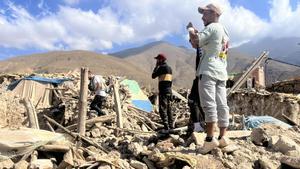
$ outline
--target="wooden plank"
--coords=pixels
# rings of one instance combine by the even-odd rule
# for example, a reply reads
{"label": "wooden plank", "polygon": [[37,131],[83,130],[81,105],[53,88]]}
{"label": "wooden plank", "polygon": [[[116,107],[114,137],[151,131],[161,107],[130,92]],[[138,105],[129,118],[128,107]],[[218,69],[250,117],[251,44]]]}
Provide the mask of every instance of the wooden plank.
{"label": "wooden plank", "polygon": [[24,98],[22,103],[23,103],[26,109],[27,114],[29,122],[29,127],[32,128],[39,129],[39,127],[37,121],[36,113],[31,103],[30,102],[29,98]]}
{"label": "wooden plank", "polygon": [[229,97],[234,91],[238,90],[241,86],[247,79],[255,69],[256,68],[260,65],[260,63],[268,57],[269,52],[264,51],[252,64],[242,75],[229,90],[227,93],[227,97]]}
{"label": "wooden plank", "polygon": [[88,138],[76,133],[72,132],[58,123],[56,121],[45,115],[43,115],[44,118],[51,123],[62,129],[62,130],[76,139],[78,139],[78,138],[85,142],[98,148],[103,151],[103,152],[108,153],[108,150],[107,150],[103,147],[97,143],[96,143],[89,139]]}
{"label": "wooden plank", "polygon": [[46,123],[46,124],[51,131],[54,132],[55,132],[55,131],[51,125],[47,120]]}
{"label": "wooden plank", "polygon": [[172,95],[180,99],[186,103],[188,102],[188,100],[176,91],[172,89]]}
{"label": "wooden plank", "polygon": [[69,151],[70,149],[70,147],[65,145],[44,145],[40,147],[39,146],[38,150],[48,152],[61,152],[65,153]]}
{"label": "wooden plank", "polygon": [[39,127],[39,123],[37,115],[34,104],[33,104],[31,100],[29,98],[29,103],[33,112],[33,114],[36,126],[37,129],[41,129]]}
{"label": "wooden plank", "polygon": [[114,101],[116,109],[117,117],[117,125],[119,128],[123,128],[123,122],[122,111],[120,102],[119,89],[119,84],[117,80],[116,80],[113,86],[114,92]]}
{"label": "wooden plank", "polygon": [[282,112],[282,117],[291,125],[296,126],[294,125],[299,125],[297,123],[284,114]]}
{"label": "wooden plank", "polygon": [[[111,115],[106,115],[98,117],[92,118],[94,119],[86,120],[86,125],[90,125],[101,122],[107,122],[112,120],[117,116],[113,114]],[[76,124],[72,124],[72,125],[65,127],[70,130],[76,129],[78,125]]]}
{"label": "wooden plank", "polygon": [[78,129],[78,133],[83,136],[85,135],[86,126],[85,125],[87,110],[87,103],[88,85],[88,68],[81,68],[81,75],[80,92],[79,108],[79,112]]}

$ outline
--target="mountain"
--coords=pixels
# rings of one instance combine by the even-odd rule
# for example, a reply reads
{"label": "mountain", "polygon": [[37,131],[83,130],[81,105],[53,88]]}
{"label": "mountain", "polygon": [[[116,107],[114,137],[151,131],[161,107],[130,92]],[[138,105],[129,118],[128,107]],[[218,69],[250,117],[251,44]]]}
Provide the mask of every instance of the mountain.
{"label": "mountain", "polygon": [[[149,73],[149,78],[155,65],[156,61],[154,58],[157,54],[162,53],[167,56],[167,62],[171,67],[173,69],[173,73],[174,85],[183,87],[190,88],[193,80],[195,76],[195,50],[183,47],[178,47],[167,42],[159,41],[160,42],[155,42],[144,45],[143,46],[129,49],[115,53],[110,54],[110,55],[122,58]],[[245,67],[249,65],[253,59],[252,57],[244,55],[236,50],[237,49],[233,49],[229,51],[228,68],[229,72],[240,72],[245,69]]]}
{"label": "mountain", "polygon": [[[270,37],[259,40],[243,44],[235,49],[240,52],[247,54],[253,57],[258,57],[262,51],[269,50],[269,57],[286,63],[282,63],[272,60],[267,61],[265,66],[266,70],[266,77],[268,84],[278,81],[295,78],[299,78],[300,70],[300,37],[272,38]],[[293,66],[290,64],[297,65],[299,66]]]}
{"label": "mountain", "polygon": [[[151,74],[156,62],[154,58],[158,53],[164,53],[167,57],[167,61],[173,70],[173,83],[175,88],[190,88],[195,75],[195,50],[181,46],[179,47],[169,43],[161,41],[157,42],[153,42],[139,47],[128,49],[107,55],[103,55],[87,51],[59,51],[23,56],[15,57],[4,61],[0,61],[0,72],[15,72],[30,73],[34,72],[41,73],[66,72],[83,67],[89,67],[94,73],[105,75],[109,75],[126,76],[127,78],[136,80],[143,86],[149,89],[153,88],[157,88],[157,79],[152,79]],[[267,82],[273,82],[293,78],[299,76],[300,70],[299,68],[269,60],[265,66],[267,74],[266,75]],[[254,55],[248,54],[244,54],[245,48],[243,47],[233,48],[229,49],[228,60],[228,73],[239,73],[245,70],[254,60]],[[261,52],[252,45],[254,51]],[[287,55],[286,58],[293,58],[294,56]],[[257,46],[260,50],[262,47]],[[250,53],[253,51],[247,51]]]}
{"label": "mountain", "polygon": [[108,75],[127,76],[128,78],[136,80],[145,85],[148,84],[154,84],[151,79],[148,78],[148,73],[129,63],[123,59],[118,58],[107,55],[103,55],[92,52],[86,51],[57,51],[46,53],[15,57],[4,61],[0,61],[0,72],[7,73],[34,73],[32,72],[41,73],[45,73],[66,72],[83,67],[89,67],[89,69],[97,74]]}
{"label": "mountain", "polygon": [[269,57],[274,58],[290,63],[292,63],[300,65],[300,37],[296,37],[278,38],[269,38],[271,37],[247,43],[244,44],[236,48],[239,51],[246,54],[256,57],[263,51],[265,50],[269,51]]}

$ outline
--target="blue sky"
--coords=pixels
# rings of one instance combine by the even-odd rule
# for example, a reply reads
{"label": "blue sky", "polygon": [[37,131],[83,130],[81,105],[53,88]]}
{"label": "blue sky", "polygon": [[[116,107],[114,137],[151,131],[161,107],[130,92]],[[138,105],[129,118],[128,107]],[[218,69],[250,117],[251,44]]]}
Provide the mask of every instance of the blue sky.
{"label": "blue sky", "polygon": [[203,28],[201,17],[197,12],[197,7],[205,5],[211,2],[219,3],[222,7],[223,13],[220,20],[227,28],[231,36],[231,43],[234,47],[246,42],[255,40],[266,37],[300,37],[300,11],[299,0],[185,0],[141,0],[137,1],[129,0],[1,0],[0,5],[0,59],[4,59],[15,56],[58,50],[88,50],[100,53],[109,53],[132,47],[139,46],[154,41],[162,40],[177,45],[189,47],[185,25],[190,21],[194,23],[199,30]]}

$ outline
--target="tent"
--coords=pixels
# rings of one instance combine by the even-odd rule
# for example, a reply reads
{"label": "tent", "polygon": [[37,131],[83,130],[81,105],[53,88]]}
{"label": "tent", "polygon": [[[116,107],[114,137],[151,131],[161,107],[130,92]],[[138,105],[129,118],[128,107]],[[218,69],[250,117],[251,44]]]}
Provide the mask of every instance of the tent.
{"label": "tent", "polygon": [[139,109],[143,110],[147,112],[149,112],[153,111],[153,106],[146,95],[143,92],[140,88],[137,82],[133,80],[124,79],[120,84],[123,85],[127,85],[129,89],[129,91],[132,97],[131,98],[131,102],[133,106]]}
{"label": "tent", "polygon": [[69,79],[54,79],[46,78],[35,76],[29,76],[16,81],[11,83],[8,87],[8,90],[12,90],[16,95],[18,95],[22,98],[29,98],[35,106],[37,106],[40,108],[46,108],[51,106],[53,95],[53,93],[51,89],[56,85],[60,84],[66,81],[71,80]]}

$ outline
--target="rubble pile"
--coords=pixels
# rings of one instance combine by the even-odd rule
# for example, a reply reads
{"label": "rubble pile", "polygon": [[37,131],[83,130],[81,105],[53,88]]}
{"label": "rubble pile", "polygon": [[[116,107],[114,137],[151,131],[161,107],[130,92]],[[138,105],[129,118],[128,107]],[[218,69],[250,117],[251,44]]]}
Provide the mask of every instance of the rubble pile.
{"label": "rubble pile", "polygon": [[1,119],[0,122],[0,126],[3,127],[10,126],[8,127],[16,128],[21,126],[24,125],[26,117],[25,118],[25,113],[26,111],[24,106],[21,102],[21,99],[13,93],[9,91],[0,91],[0,115]]}
{"label": "rubble pile", "polygon": [[[56,86],[56,92],[52,107],[37,110],[41,130],[53,130],[52,134],[63,133],[64,141],[58,140],[40,143],[27,152],[6,159],[2,158],[3,152],[0,153],[0,168],[14,168],[18,169],[25,168],[85,168],[112,169],[116,168],[127,169],[151,169],[160,168],[179,169],[183,168],[212,169],[230,168],[235,169],[246,168],[277,168],[285,166],[300,168],[300,127],[284,128],[273,125],[264,125],[250,131],[244,130],[228,131],[228,136],[233,143],[225,148],[217,148],[208,154],[200,154],[199,149],[202,145],[205,137],[204,133],[187,134],[187,127],[189,120],[189,110],[186,102],[180,99],[174,99],[172,106],[174,113],[176,128],[169,131],[161,130],[160,118],[157,112],[148,113],[133,106],[130,101],[131,96],[127,87],[121,85],[119,90],[122,113],[123,128],[118,127],[117,120],[117,111],[114,98],[113,89],[109,90],[107,100],[104,107],[105,115],[97,117],[93,111],[88,110],[85,135],[78,135],[78,126],[80,75],[78,71],[63,74],[39,75],[45,77],[67,77],[73,80]],[[1,89],[0,96],[0,113],[7,114],[9,106],[11,119],[21,119],[16,121],[0,121],[2,127],[22,126],[28,127],[26,111],[19,98],[9,91]],[[270,111],[257,109],[241,109],[242,105],[248,105],[259,106],[253,101],[264,100],[265,105],[269,100],[260,98],[252,99],[251,105],[249,98],[244,98],[245,93],[235,93],[230,100],[231,109],[238,113],[247,111],[254,114],[258,111]],[[266,97],[273,100],[270,104],[278,103],[278,99],[289,103],[286,96],[269,93],[265,93]],[[185,99],[188,93],[184,90],[178,91]],[[93,97],[89,92],[88,101],[88,106]],[[109,82],[112,77],[103,77]],[[146,91],[149,97],[152,91]],[[2,86],[7,87],[3,80]],[[236,123],[242,122],[239,118]],[[294,113],[294,109],[289,111]]]}
{"label": "rubble pile", "polygon": [[299,95],[291,94],[279,93],[275,93],[264,91],[253,91],[241,90],[232,94],[228,100],[231,111],[236,114],[253,115],[260,115],[258,116],[268,115],[284,121],[282,114],[286,115],[288,117],[292,120],[299,124],[300,120],[300,99]]}

